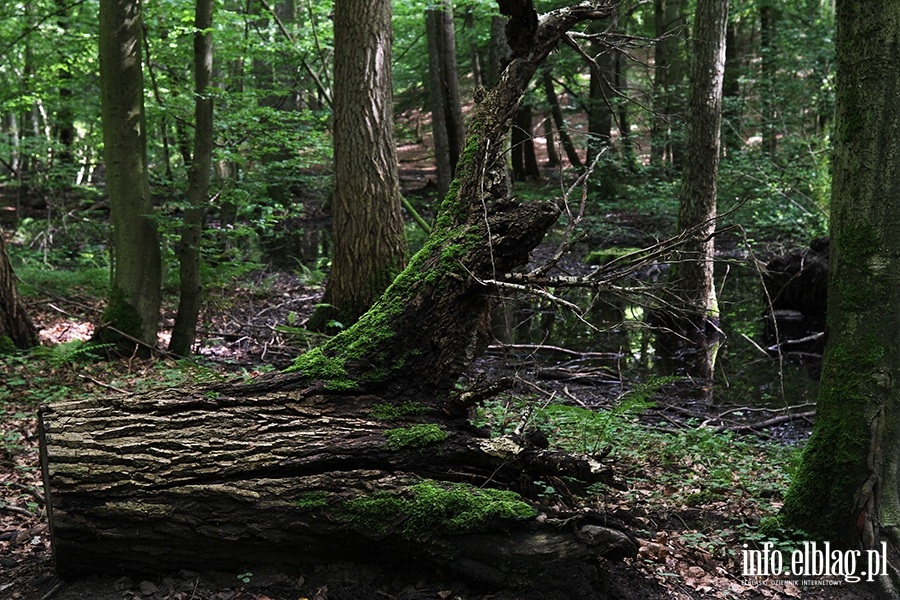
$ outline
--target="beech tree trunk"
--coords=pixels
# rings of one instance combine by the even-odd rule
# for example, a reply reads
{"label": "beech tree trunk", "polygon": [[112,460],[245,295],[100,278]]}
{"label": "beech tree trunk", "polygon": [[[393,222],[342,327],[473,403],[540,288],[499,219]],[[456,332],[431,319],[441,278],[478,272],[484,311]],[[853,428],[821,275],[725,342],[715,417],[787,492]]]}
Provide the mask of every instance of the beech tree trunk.
{"label": "beech tree trunk", "polygon": [[[108,305],[103,317],[103,323],[136,338],[152,348],[156,345],[161,297],[161,262],[158,233],[155,222],[150,218],[153,208],[149,185],[146,149],[146,127],[144,109],[141,41],[143,35],[140,1],[136,0],[100,0],[100,65],[101,105],[107,188],[110,202],[114,259],[114,277]],[[97,335],[105,340],[131,344],[113,331],[101,329]]]}
{"label": "beech tree trunk", "polygon": [[599,597],[598,557],[635,556],[635,539],[606,515],[539,510],[531,501],[535,479],[551,482],[564,498],[595,481],[618,484],[598,458],[548,450],[538,434],[493,438],[469,425],[470,407],[502,388],[502,382],[457,392],[453,386],[486,342],[496,279],[522,263],[561,211],[555,203],[523,204],[507,196],[504,140],[530,78],[564,33],[579,21],[607,16],[610,6],[595,0],[550,12],[518,38],[528,50],[517,55],[476,111],[456,179],[442,205],[429,240],[375,306],[352,327],[299,358],[290,371],[242,383],[214,384],[54,405],[41,413],[42,462],[57,569],[64,573],[92,571],[163,571],[175,568],[235,568],[270,562],[303,563],[348,559],[404,565],[413,560],[439,566],[488,584],[522,586],[538,582],[547,597]]}

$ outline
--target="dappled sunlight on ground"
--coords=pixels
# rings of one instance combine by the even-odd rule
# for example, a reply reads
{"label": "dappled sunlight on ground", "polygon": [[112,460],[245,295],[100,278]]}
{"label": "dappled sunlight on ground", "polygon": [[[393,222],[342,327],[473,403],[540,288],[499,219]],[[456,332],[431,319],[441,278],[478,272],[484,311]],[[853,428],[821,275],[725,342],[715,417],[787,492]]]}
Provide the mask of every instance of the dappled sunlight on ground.
{"label": "dappled sunlight on ground", "polygon": [[75,341],[85,341],[90,339],[94,331],[94,326],[91,322],[77,321],[70,319],[60,318],[51,322],[38,332],[38,336],[39,340],[42,345],[52,345]]}

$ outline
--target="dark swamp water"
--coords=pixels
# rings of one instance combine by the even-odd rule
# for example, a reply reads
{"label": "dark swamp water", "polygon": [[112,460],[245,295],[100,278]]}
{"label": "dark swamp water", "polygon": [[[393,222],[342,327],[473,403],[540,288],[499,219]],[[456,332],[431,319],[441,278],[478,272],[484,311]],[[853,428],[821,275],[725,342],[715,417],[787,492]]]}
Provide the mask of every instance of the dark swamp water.
{"label": "dark swamp water", "polygon": [[[820,340],[800,345],[784,342],[815,334],[815,326],[796,313],[780,314],[777,323],[779,338],[774,337],[760,272],[748,257],[731,257],[717,264],[717,289],[721,316],[719,346],[706,352],[662,342],[659,331],[650,325],[651,301],[637,293],[626,298],[582,290],[559,291],[559,297],[583,307],[590,306],[583,319],[549,300],[532,297],[505,297],[491,319],[496,340],[479,366],[484,371],[512,372],[531,379],[548,390],[558,390],[558,399],[600,408],[610,406],[632,387],[650,382],[660,382],[653,396],[657,410],[646,417],[650,422],[677,421],[737,431],[752,431],[761,436],[790,443],[806,439],[811,430],[821,359]],[[698,360],[714,359],[713,378],[698,377]],[[632,283],[653,294],[655,281],[636,281]],[[660,283],[665,279],[665,267],[658,274]]]}

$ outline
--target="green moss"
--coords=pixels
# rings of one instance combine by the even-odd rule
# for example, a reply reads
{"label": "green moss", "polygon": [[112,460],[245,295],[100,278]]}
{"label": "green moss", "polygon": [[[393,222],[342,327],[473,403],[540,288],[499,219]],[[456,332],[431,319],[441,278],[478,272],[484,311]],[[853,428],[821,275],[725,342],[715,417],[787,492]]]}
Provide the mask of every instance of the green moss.
{"label": "green moss", "polygon": [[842,333],[845,342],[836,344],[828,350],[823,363],[822,381],[817,402],[816,427],[803,453],[801,464],[786,495],[783,511],[785,525],[806,531],[818,539],[834,538],[835,532],[845,531],[847,522],[855,522],[856,493],[868,476],[867,458],[870,440],[870,430],[866,415],[871,393],[881,386],[874,375],[884,355],[884,350],[872,336]]}
{"label": "green moss", "polygon": [[398,450],[405,448],[421,449],[433,444],[443,442],[447,437],[447,433],[435,424],[420,424],[405,428],[391,429],[384,432],[386,438],[391,449]]}
{"label": "green moss", "polygon": [[[139,313],[129,302],[126,293],[118,287],[111,289],[109,300],[102,317],[102,322],[117,329],[122,332],[138,339],[142,338],[142,319]],[[117,342],[114,332],[110,332],[103,337],[113,342]]]}
{"label": "green moss", "polygon": [[408,510],[410,501],[395,495],[384,492],[377,492],[370,496],[359,498],[346,502],[335,511],[337,516],[354,526],[379,535],[384,534],[397,517]]}
{"label": "green moss", "polygon": [[397,404],[379,403],[374,405],[371,413],[374,418],[381,420],[389,420],[407,416],[419,415],[430,410],[427,406],[417,402],[405,402]]}
{"label": "green moss", "polygon": [[379,492],[364,498],[358,498],[343,504],[337,511],[337,516],[356,526],[377,534],[384,534],[396,523],[402,523],[397,531],[402,538],[420,540],[433,530],[439,528],[454,532],[472,531],[484,527],[493,519],[526,519],[536,517],[537,511],[514,492],[479,488],[463,483],[447,485],[431,480],[425,480],[409,488],[409,494],[402,495]]}
{"label": "green moss", "polygon": [[324,491],[312,491],[301,494],[299,498],[290,503],[303,510],[310,511],[327,507],[327,493]]}
{"label": "green moss", "polygon": [[344,366],[344,359],[326,356],[323,347],[318,347],[300,356],[288,371],[300,371],[311,379],[323,381],[327,389],[336,390],[348,390],[356,387],[356,383],[349,378]]}

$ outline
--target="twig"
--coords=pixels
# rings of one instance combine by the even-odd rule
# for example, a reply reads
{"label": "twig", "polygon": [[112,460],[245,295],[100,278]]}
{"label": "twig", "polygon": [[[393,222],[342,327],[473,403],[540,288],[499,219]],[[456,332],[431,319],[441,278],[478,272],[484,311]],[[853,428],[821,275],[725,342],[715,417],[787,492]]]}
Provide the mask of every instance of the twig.
{"label": "twig", "polygon": [[714,432],[731,431],[737,432],[742,431],[755,431],[783,423],[792,421],[796,419],[808,419],[815,416],[815,411],[809,411],[807,412],[782,415],[756,423],[733,425],[720,425],[713,429]]}
{"label": "twig", "polygon": [[488,349],[518,349],[538,351],[539,350],[548,350],[568,354],[580,358],[613,358],[617,356],[617,353],[607,352],[587,352],[577,351],[557,346],[542,344],[496,344],[488,346]]}
{"label": "twig", "polygon": [[118,393],[128,393],[127,391],[105,383],[98,380],[90,376],[79,374],[78,373],[78,377],[86,380],[90,381],[95,384]]}
{"label": "twig", "polygon": [[37,515],[26,509],[13,505],[5,503],[0,503],[0,510],[4,510],[26,516],[30,518],[35,518]]}
{"label": "twig", "polygon": [[50,600],[54,596],[62,589],[65,584],[65,582],[61,580],[54,587],[41,597],[41,600]]}
{"label": "twig", "polygon": [[3,486],[4,485],[10,488],[16,489],[27,492],[33,496],[41,505],[45,504],[45,500],[42,494],[34,487],[22,484],[15,482],[4,482]]}
{"label": "twig", "polygon": [[754,347],[766,356],[768,357],[769,353],[751,338],[743,332],[739,334],[748,341]]}
{"label": "twig", "polygon": [[823,331],[797,339],[792,339],[784,340],[770,347],[770,351],[775,351],[782,346],[801,344],[818,340],[824,338],[825,334]]}

